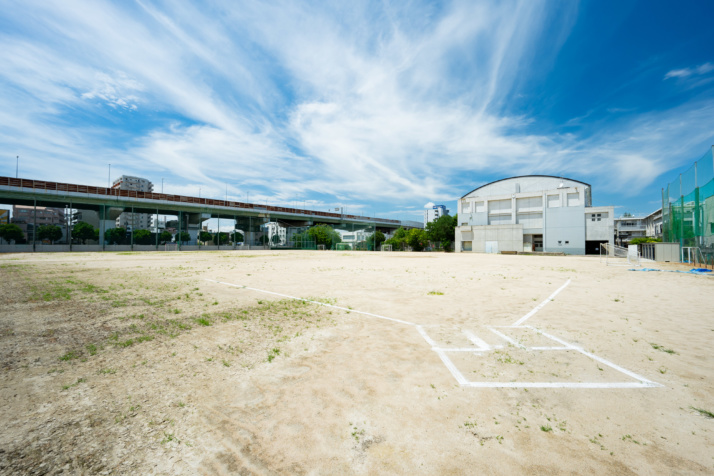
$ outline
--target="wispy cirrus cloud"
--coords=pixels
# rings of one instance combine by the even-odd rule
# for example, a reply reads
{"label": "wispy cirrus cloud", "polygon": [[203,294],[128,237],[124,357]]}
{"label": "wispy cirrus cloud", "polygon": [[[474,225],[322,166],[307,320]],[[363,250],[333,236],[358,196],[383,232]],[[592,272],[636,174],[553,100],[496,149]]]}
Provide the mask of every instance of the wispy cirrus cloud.
{"label": "wispy cirrus cloud", "polygon": [[714,70],[714,64],[708,62],[694,67],[679,69],[671,70],[666,73],[663,80],[674,78],[686,78],[692,76],[704,75]]}
{"label": "wispy cirrus cloud", "polygon": [[[135,3],[69,0],[58,4],[28,0],[0,13],[13,28],[0,33],[0,144],[31,158],[26,169],[43,178],[67,177],[80,182],[103,183],[108,162],[118,171],[157,178],[169,176],[172,190],[191,190],[203,183],[202,193],[233,194],[288,203],[298,195],[328,207],[333,202],[441,203],[473,188],[474,182],[523,173],[569,174],[604,183],[624,193],[635,193],[672,165],[665,159],[705,140],[714,112],[706,101],[696,101],[669,110],[618,115],[618,121],[592,132],[563,134],[534,125],[532,116],[513,108],[510,101],[528,87],[529,74],[536,66],[552,64],[575,24],[577,4],[569,3],[556,9],[540,1],[483,2],[314,4],[290,1],[240,4],[217,0],[207,4],[142,0]],[[706,75],[714,66],[709,64],[668,72],[665,79]],[[616,110],[628,114],[636,107]]]}

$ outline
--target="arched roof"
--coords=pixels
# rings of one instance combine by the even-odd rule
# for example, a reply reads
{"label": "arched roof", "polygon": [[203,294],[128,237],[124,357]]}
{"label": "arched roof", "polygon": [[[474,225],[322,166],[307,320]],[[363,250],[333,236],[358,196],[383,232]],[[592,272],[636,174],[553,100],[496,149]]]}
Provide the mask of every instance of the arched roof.
{"label": "arched roof", "polygon": [[523,176],[519,176],[506,178],[497,180],[480,186],[474,189],[461,197],[462,199],[468,196],[481,189],[491,186],[495,184],[504,183],[510,181],[514,181],[526,179],[536,179],[540,178],[571,182],[583,185],[587,187],[591,187],[591,185],[587,183],[577,180],[572,179],[565,177],[560,176],[542,175],[525,175]]}

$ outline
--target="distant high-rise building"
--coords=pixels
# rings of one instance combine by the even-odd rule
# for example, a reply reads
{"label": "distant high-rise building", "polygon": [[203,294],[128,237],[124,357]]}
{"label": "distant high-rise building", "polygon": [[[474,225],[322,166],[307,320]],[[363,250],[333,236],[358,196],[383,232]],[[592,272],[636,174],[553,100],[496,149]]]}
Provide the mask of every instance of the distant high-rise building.
{"label": "distant high-rise building", "polygon": [[[152,227],[152,215],[144,213],[140,213],[122,212],[116,220],[116,226],[125,228],[127,230],[136,230],[143,229],[150,230]],[[153,192],[153,184],[149,180],[138,177],[123,175],[114,181],[112,187],[113,189],[149,192]]]}
{"label": "distant high-rise building", "polygon": [[449,210],[446,209],[444,205],[435,205],[430,208],[424,210],[424,228],[429,223],[437,220],[442,216],[449,216]]}

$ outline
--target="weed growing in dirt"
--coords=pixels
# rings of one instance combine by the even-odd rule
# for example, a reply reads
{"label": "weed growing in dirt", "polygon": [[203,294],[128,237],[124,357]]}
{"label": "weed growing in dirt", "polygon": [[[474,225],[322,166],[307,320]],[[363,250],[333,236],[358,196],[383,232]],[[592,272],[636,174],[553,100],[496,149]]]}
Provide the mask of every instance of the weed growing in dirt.
{"label": "weed growing in dirt", "polygon": [[76,359],[81,355],[74,351],[70,351],[65,354],[58,359],[61,361],[70,361],[74,359]]}
{"label": "weed growing in dirt", "polygon": [[272,350],[268,352],[267,362],[272,362],[276,356],[277,357],[280,353],[280,349],[278,348],[273,348]]}
{"label": "weed growing in dirt", "polygon": [[540,426],[541,431],[546,432],[552,432],[553,430],[551,426],[549,425],[544,425]]}
{"label": "weed growing in dirt", "polygon": [[670,354],[678,354],[677,352],[671,349],[668,349],[663,346],[659,345],[655,343],[650,343],[653,349],[662,351],[663,352]]}
{"label": "weed growing in dirt", "polygon": [[431,291],[426,294],[430,295],[444,295],[444,293],[439,291]]}
{"label": "weed growing in dirt", "polygon": [[75,387],[81,383],[85,382],[87,380],[83,378],[79,378],[75,383],[67,385],[62,386],[62,390],[67,390],[71,388]]}
{"label": "weed growing in dirt", "polygon": [[690,407],[690,408],[696,411],[701,415],[711,419],[714,419],[714,413],[711,412],[707,410],[698,408],[691,406]]}

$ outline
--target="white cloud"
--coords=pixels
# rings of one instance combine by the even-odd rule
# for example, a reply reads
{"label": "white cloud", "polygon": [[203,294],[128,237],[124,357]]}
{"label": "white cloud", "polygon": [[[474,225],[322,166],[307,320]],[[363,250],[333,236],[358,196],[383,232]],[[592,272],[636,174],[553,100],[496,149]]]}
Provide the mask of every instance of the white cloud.
{"label": "white cloud", "polygon": [[427,202],[422,208],[429,209],[435,206],[434,202]]}
{"label": "white cloud", "polygon": [[[413,202],[453,200],[471,186],[471,174],[508,176],[535,173],[586,175],[611,187],[633,194],[673,165],[667,159],[706,139],[714,112],[708,104],[694,102],[670,111],[645,114],[605,127],[590,137],[531,131],[531,118],[510,115],[505,106],[535,61],[544,65],[555,58],[572,25],[577,5],[556,36],[549,58],[532,54],[544,30],[555,28],[549,20],[548,4],[536,1],[457,3],[439,6],[431,3],[385,4],[378,9],[358,3],[302,4],[290,1],[266,3],[215,2],[210,10],[177,2],[35,2],[28,0],[2,13],[10,23],[24,26],[26,34],[16,37],[0,32],[0,81],[0,142],[6,150],[18,150],[25,159],[25,170],[38,177],[104,184],[108,162],[119,173],[145,174],[154,179],[171,173],[181,184],[171,183],[172,193],[196,194],[200,183],[204,194],[225,195],[225,184],[234,195],[251,195],[251,201],[286,203],[318,193],[357,209],[366,201]],[[89,108],[98,101],[108,105],[102,118],[111,121],[120,110],[134,110],[130,117],[148,120],[160,112],[172,118],[137,130],[104,128],[94,124],[61,124],[67,110]],[[707,74],[714,66],[709,63],[668,73],[665,79]],[[315,201],[315,206],[335,207],[328,199]]]}
{"label": "white cloud", "polygon": [[672,78],[684,78],[689,77],[693,75],[702,75],[714,70],[714,64],[708,62],[698,66],[687,68],[671,70],[665,74],[664,79],[665,80]]}
{"label": "white cloud", "polygon": [[96,82],[92,89],[82,94],[81,97],[85,99],[100,99],[104,101],[113,108],[120,108],[136,110],[139,98],[136,94],[144,90],[143,85],[135,80],[128,78],[126,74],[120,72],[114,76],[104,73],[96,73]]}

